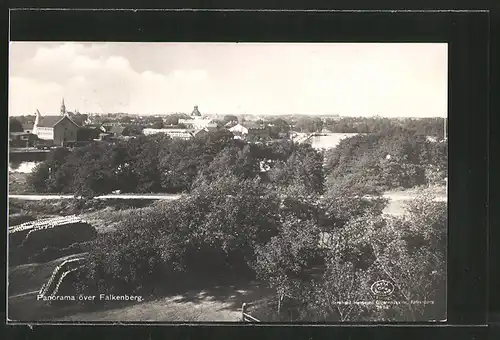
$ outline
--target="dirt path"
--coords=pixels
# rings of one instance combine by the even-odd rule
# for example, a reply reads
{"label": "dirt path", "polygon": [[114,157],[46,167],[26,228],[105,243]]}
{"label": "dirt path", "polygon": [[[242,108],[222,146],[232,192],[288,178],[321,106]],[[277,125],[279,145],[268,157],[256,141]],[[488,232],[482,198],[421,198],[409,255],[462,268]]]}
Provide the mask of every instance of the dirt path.
{"label": "dirt path", "polygon": [[240,321],[241,315],[241,307],[243,303],[253,303],[267,298],[273,294],[272,290],[260,287],[257,283],[241,286],[219,286],[204,290],[195,290],[186,292],[185,294],[161,298],[151,301],[139,303],[132,303],[128,306],[96,312],[81,313],[58,319],[64,321],[157,321],[180,322],[193,322]]}
{"label": "dirt path", "polygon": [[34,295],[39,293],[39,291],[37,290],[33,291],[20,294],[9,296],[9,298],[16,298],[25,296],[30,295]]}

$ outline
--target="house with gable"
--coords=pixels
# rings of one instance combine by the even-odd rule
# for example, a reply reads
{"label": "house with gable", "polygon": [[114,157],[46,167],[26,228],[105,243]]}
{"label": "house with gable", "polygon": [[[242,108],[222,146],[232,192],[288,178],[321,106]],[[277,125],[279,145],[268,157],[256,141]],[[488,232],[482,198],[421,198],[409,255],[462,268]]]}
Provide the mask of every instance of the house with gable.
{"label": "house with gable", "polygon": [[80,126],[70,118],[66,110],[63,99],[59,115],[46,115],[42,116],[38,110],[37,110],[32,133],[42,140],[49,142],[53,145],[62,146],[69,144],[76,143],[77,141],[77,134]]}

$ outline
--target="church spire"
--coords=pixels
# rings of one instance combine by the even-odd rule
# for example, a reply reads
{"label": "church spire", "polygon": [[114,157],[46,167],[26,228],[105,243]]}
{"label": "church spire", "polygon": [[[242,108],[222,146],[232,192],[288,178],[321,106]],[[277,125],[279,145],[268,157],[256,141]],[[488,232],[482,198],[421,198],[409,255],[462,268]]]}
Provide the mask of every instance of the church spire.
{"label": "church spire", "polygon": [[38,109],[36,109],[36,113],[35,118],[34,126],[38,126],[39,122],[40,124],[41,115]]}
{"label": "church spire", "polygon": [[62,100],[60,111],[60,115],[62,116],[66,115],[66,109],[64,99],[63,97]]}

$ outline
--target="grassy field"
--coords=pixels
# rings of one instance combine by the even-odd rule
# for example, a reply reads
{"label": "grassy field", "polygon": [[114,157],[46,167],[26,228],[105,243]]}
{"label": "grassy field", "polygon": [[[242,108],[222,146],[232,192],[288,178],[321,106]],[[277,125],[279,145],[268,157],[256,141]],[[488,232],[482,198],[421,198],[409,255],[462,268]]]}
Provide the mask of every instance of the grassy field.
{"label": "grassy field", "polygon": [[267,300],[274,296],[274,291],[260,286],[256,281],[231,285],[215,286],[203,289],[191,289],[185,292],[149,299],[142,302],[130,301],[110,302],[101,307],[94,307],[93,303],[79,304],[75,302],[67,302],[66,306],[54,305],[50,306],[41,301],[37,301],[36,295],[28,295],[9,298],[9,316],[10,320],[29,321],[37,320],[44,321],[156,321],[179,322],[239,322],[241,317],[241,308],[243,303],[253,304],[257,301]]}

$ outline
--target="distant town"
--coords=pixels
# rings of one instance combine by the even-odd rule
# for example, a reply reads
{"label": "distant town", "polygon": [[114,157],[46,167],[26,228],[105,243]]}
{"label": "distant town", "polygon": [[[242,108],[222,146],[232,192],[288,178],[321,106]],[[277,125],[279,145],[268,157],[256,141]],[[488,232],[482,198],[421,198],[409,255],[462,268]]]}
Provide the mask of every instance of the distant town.
{"label": "distant town", "polygon": [[[31,148],[46,149],[63,146],[68,147],[82,146],[94,141],[108,141],[125,140],[142,135],[151,135],[162,133],[174,139],[190,139],[207,135],[207,133],[222,130],[229,130],[236,139],[242,139],[252,142],[260,142],[278,139],[288,139],[299,143],[308,142],[326,149],[337,145],[337,139],[328,138],[330,134],[349,133],[369,133],[379,129],[380,125],[390,125],[395,123],[407,127],[418,120],[423,121],[427,120],[428,124],[420,122],[422,133],[432,140],[441,140],[447,137],[444,118],[385,118],[377,116],[369,117],[343,117],[339,115],[330,115],[314,116],[295,114],[274,116],[270,115],[261,115],[203,114],[197,105],[188,113],[172,113],[161,115],[143,115],[124,113],[81,113],[77,110],[68,111],[63,97],[60,106],[59,113],[42,113],[37,110],[34,114],[29,114],[10,118],[10,148]],[[443,128],[436,129],[440,124]]]}

